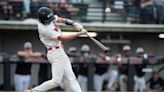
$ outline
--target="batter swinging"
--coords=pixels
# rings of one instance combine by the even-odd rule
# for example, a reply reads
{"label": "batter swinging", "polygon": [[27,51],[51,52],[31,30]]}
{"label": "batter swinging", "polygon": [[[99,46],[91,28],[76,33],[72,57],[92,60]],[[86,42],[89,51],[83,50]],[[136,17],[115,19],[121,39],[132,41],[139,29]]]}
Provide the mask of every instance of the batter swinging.
{"label": "batter swinging", "polygon": [[[56,87],[60,84],[62,80],[64,80],[65,88],[66,91],[69,92],[82,92],[80,87],[72,70],[71,64],[70,61],[63,48],[61,40],[62,41],[68,41],[76,38],[80,35],[86,34],[87,32],[83,27],[83,26],[69,19],[61,18],[56,15],[53,14],[53,11],[46,7],[41,7],[38,11],[38,17],[39,21],[38,26],[38,31],[41,42],[45,45],[48,50],[47,57],[51,65],[52,71],[52,79],[41,84],[42,85],[37,86],[30,90],[25,90],[25,92],[45,92],[51,89]],[[74,27],[80,32],[69,35],[62,35],[62,33],[60,29],[56,24],[56,22],[61,23],[65,23],[65,24],[74,26]]]}

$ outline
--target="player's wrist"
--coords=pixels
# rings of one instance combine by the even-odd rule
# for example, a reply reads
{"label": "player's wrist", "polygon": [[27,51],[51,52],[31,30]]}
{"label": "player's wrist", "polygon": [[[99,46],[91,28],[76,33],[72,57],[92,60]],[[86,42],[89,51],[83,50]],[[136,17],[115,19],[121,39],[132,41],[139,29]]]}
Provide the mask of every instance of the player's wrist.
{"label": "player's wrist", "polygon": [[74,20],[68,19],[66,19],[65,22],[66,25],[71,25],[77,29],[79,31],[80,31],[84,28],[83,27],[82,25],[78,23],[73,21]]}
{"label": "player's wrist", "polygon": [[66,25],[72,25],[73,26],[74,21],[70,19],[66,19],[65,22]]}

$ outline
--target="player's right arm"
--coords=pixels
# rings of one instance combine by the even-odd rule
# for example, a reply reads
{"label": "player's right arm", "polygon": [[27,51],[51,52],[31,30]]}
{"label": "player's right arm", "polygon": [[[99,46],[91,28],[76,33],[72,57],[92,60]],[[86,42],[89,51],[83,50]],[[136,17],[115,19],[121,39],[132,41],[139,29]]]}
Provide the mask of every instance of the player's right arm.
{"label": "player's right arm", "polygon": [[58,40],[63,41],[67,41],[77,38],[79,36],[87,33],[87,30],[86,29],[82,29],[80,32],[69,34],[71,35],[64,35],[58,32],[52,30],[48,30],[41,34],[47,38],[45,39],[49,39],[54,41]]}
{"label": "player's right arm", "polygon": [[[72,34],[74,33],[70,34],[72,35],[62,35],[58,36],[58,38],[57,39],[61,41],[67,41],[72,40],[78,37],[79,36],[87,33],[87,30],[85,29],[81,29],[83,30],[77,33]],[[54,40],[55,40],[55,39],[54,38]]]}
{"label": "player's right arm", "polygon": [[83,28],[84,27],[80,24],[70,19],[59,17],[56,15],[55,16],[55,22],[60,23],[65,23],[63,24],[74,26],[72,27],[76,28],[77,31],[81,31]]}
{"label": "player's right arm", "polygon": [[17,54],[19,56],[23,57],[27,57],[28,56],[27,53],[26,53],[22,51],[18,51]]}

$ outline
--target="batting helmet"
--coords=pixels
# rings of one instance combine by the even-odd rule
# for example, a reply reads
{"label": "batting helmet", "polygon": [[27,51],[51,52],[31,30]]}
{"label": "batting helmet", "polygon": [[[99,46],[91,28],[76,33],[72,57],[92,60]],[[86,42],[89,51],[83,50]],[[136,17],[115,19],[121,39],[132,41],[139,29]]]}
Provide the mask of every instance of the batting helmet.
{"label": "batting helmet", "polygon": [[52,10],[46,7],[41,7],[38,11],[38,18],[40,22],[44,24],[49,23],[54,20],[55,20],[54,14]]}

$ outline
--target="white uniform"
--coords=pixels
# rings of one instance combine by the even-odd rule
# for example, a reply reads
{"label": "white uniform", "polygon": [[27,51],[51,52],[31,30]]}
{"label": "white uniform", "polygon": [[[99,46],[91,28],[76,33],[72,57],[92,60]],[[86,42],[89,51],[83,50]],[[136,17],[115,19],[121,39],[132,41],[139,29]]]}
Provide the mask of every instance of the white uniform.
{"label": "white uniform", "polygon": [[[82,92],[80,87],[73,72],[70,61],[68,57],[65,53],[64,48],[63,50],[61,41],[57,40],[58,36],[62,35],[61,34],[61,31],[59,27],[53,22],[52,22],[48,25],[44,25],[40,23],[38,23],[38,29],[39,35],[41,42],[45,45],[48,50],[49,48],[48,54],[47,52],[47,57],[51,65],[52,71],[52,79],[43,83],[40,85],[32,89],[32,92],[44,92],[56,87],[60,85],[60,84],[63,79],[65,86],[65,90],[68,92]],[[52,40],[51,38],[56,38],[56,40]],[[57,17],[56,18],[57,20]]]}
{"label": "white uniform", "polygon": [[110,70],[110,68],[107,72],[101,75],[97,74],[94,75],[94,87],[96,92],[101,92],[102,90],[104,80],[107,80],[108,82],[107,88],[111,91],[115,90],[115,89],[114,85],[117,79],[118,73],[116,70]]}
{"label": "white uniform", "polygon": [[146,88],[146,84],[144,76],[143,77],[139,77],[135,75],[134,78],[134,83],[135,81],[134,86],[134,92],[144,92],[144,91]]}

